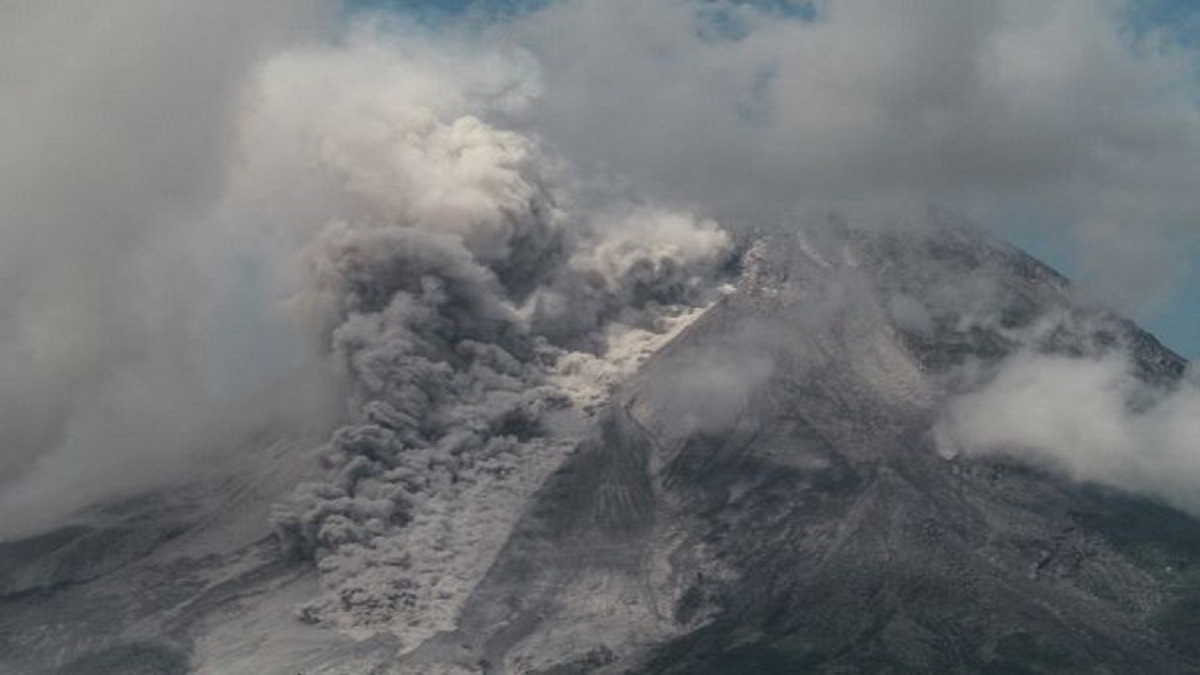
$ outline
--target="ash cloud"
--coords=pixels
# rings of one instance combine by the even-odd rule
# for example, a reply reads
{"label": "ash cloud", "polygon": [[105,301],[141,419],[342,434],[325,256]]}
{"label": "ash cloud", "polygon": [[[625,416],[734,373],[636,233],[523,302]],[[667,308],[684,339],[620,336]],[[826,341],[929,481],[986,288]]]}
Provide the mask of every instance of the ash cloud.
{"label": "ash cloud", "polygon": [[133,0],[91,3],[7,3],[0,13],[0,136],[0,203],[0,461],[0,537],[49,524],[96,499],[146,487],[190,469],[188,453],[218,436],[211,419],[225,404],[204,385],[209,366],[202,349],[211,258],[219,249],[206,220],[222,189],[236,103],[246,69],[262,54],[310,34],[323,23],[325,12],[311,3],[167,3]]}
{"label": "ash cloud", "polygon": [[[365,26],[343,48],[296,50],[263,64],[249,98],[256,104],[242,129],[242,151],[250,157],[233,198],[281,210],[268,217],[312,238],[294,248],[299,261],[292,307],[353,388],[348,413],[351,419],[318,454],[329,478],[301,486],[275,513],[276,530],[287,552],[317,560],[326,594],[301,609],[302,618],[355,631],[393,630],[408,640],[444,628],[471,588],[467,584],[497,551],[522,502],[571,450],[580,414],[563,382],[570,362],[606,359],[611,341],[634,330],[654,331],[656,320],[712,301],[734,253],[733,238],[714,221],[686,211],[632,198],[591,209],[577,194],[572,166],[552,155],[537,138],[484,120],[502,90],[504,114],[517,114],[526,103],[510,95],[519,86],[497,75],[500,62],[516,83],[530,74],[523,56],[465,55],[465,72],[487,74],[484,81],[445,72],[445,56],[414,35],[407,43],[377,26]],[[263,197],[262,185],[305,185],[314,198],[311,210]]]}

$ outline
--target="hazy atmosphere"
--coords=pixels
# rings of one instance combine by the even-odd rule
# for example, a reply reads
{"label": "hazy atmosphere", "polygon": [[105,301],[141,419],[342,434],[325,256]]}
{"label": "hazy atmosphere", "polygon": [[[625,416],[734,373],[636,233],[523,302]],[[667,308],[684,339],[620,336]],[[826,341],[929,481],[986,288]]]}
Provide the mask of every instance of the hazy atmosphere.
{"label": "hazy atmosphere", "polygon": [[[5,503],[21,492],[70,492],[173,468],[183,447],[204,441],[213,411],[298,364],[305,342],[275,305],[296,291],[289,257],[331,221],[412,220],[425,230],[454,232],[488,221],[489,200],[528,199],[478,173],[517,162],[561,185],[581,207],[604,198],[663,204],[717,218],[728,228],[788,229],[832,212],[894,228],[941,208],[1048,253],[1069,266],[1086,294],[1168,330],[1161,337],[1185,355],[1200,349],[1198,296],[1185,292],[1200,232],[1200,193],[1193,188],[1200,159],[1200,55],[1190,40],[1196,22],[1159,23],[1146,3],[1018,2],[825,3],[580,1],[530,8],[498,2],[464,7],[435,3],[205,3],[203,8],[154,2],[20,3],[4,10],[4,190],[0,355]],[[439,165],[439,143],[501,143],[475,165]],[[387,153],[387,139],[410,124],[428,139],[401,155]],[[507,246],[513,232],[479,234],[477,246]],[[457,190],[451,216],[429,212],[446,208],[438,191]]]}
{"label": "hazy atmosphere", "polygon": [[[429,569],[405,612],[437,619],[402,640],[414,647],[449,623],[513,525],[492,515],[517,509],[570,453],[566,433],[583,425],[568,410],[593,411],[659,347],[745,284],[781,277],[812,303],[796,321],[750,319],[726,336],[664,360],[675,367],[625,406],[652,405],[689,434],[717,434],[744,422],[746,402],[796,362],[778,354],[816,335],[870,337],[854,376],[899,391],[887,406],[919,406],[944,458],[1001,458],[1200,514],[1200,379],[1189,369],[1166,385],[1140,373],[1133,338],[1082,340],[1078,349],[1042,351],[1062,335],[1106,334],[1118,314],[1138,323],[1186,360],[1200,353],[1200,9],[1182,0],[915,0],[478,0],[208,0],[49,0],[0,6],[0,413],[0,542],[40,533],[75,518],[79,509],[219,472],[223,456],[265,423],[338,429],[311,462],[329,475],[281,497],[272,522],[285,549],[319,561],[326,595],[306,605],[307,617],[362,636],[396,617],[347,600],[349,584],[402,585],[388,555]],[[982,264],[962,278],[878,301],[859,270],[863,237],[934,238],[950,222],[1021,247],[1071,280],[1038,320],[1015,326],[1004,312],[1005,276]],[[916,342],[951,323],[958,332],[992,331],[1009,352],[995,362],[967,357],[933,379],[892,352],[897,329]],[[829,276],[772,272],[762,241],[789,241]],[[467,534],[441,524],[469,502],[480,520]],[[1100,320],[1062,309],[1069,302],[1103,313]]]}

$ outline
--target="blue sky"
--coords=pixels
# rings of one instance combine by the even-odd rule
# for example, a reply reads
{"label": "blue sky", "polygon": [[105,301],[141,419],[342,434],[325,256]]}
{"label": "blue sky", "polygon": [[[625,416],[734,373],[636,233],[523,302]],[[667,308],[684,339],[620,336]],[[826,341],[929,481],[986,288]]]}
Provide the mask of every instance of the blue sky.
{"label": "blue sky", "polygon": [[[1137,319],[1169,346],[1190,358],[1200,357],[1200,264],[1200,238],[1197,223],[1174,223],[1177,233],[1171,234],[1163,264],[1171,267],[1176,280],[1169,292],[1158,294],[1155,302],[1129,309]],[[498,21],[543,7],[555,0],[346,0],[348,13],[381,10],[401,12],[435,28],[456,17],[467,16],[484,23]],[[1133,43],[1147,36],[1158,38],[1165,36],[1169,42],[1190,49],[1200,49],[1200,3],[1192,0],[1137,0],[1126,5],[1123,17]],[[1068,227],[1047,227],[1018,222],[987,223],[1008,235],[1013,242],[1054,266],[1070,277],[1087,285],[1089,269],[1095,274],[1097,266],[1094,260],[1090,268],[1080,263],[1080,254]],[[704,12],[715,37],[740,38],[748,29],[734,12],[726,11],[727,2],[699,0],[710,8]],[[811,21],[817,14],[814,3],[801,0],[734,0],[733,5],[751,4],[768,14]],[[747,98],[737,113],[747,126],[765,124],[771,111],[762,98]],[[761,90],[768,87],[776,71],[767,66],[753,85]],[[1156,43],[1143,39],[1140,47],[1153,48]],[[1144,269],[1147,275],[1159,274],[1162,269]]]}
{"label": "blue sky", "polygon": [[[1179,236],[1177,241],[1181,251],[1180,255],[1190,261],[1190,270],[1171,294],[1162,311],[1144,322],[1145,326],[1154,333],[1165,343],[1190,359],[1200,357],[1200,238],[1193,234]],[[1191,48],[1200,48],[1200,3],[1193,0],[1143,0],[1132,4],[1131,24],[1137,31],[1155,27],[1167,29],[1179,43]],[[1062,267],[1069,275],[1071,271],[1070,252],[1061,244],[1049,245],[1036,241],[1029,242],[1032,247],[1042,246],[1047,260]]]}

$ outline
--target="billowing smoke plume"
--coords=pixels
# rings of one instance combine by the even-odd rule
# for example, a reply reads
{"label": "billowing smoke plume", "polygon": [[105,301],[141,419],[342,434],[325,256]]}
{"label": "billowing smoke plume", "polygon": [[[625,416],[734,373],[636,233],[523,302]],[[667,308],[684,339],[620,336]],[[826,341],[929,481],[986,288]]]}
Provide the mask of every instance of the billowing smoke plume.
{"label": "billowing smoke plume", "polygon": [[[5,35],[14,75],[39,61],[45,78],[5,78],[18,112],[5,124],[5,291],[0,332],[0,414],[6,436],[0,453],[0,507],[5,537],[39,530],[92,502],[150,488],[198,469],[196,454],[236,442],[228,411],[246,406],[221,390],[221,381],[242,379],[235,394],[297,365],[304,354],[272,303],[289,295],[291,314],[322,359],[330,356],[360,389],[364,404],[439,428],[476,429],[457,441],[465,446],[545,404],[537,390],[542,369],[561,361],[557,381],[572,397],[600,397],[595,384],[637,364],[635,346],[655,341],[682,310],[706,302],[732,251],[732,238],[711,220],[611,193],[603,209],[573,205],[575,199],[598,201],[534,136],[486,122],[526,114],[541,91],[540,72],[533,56],[519,50],[479,50],[462,40],[434,42],[420,31],[364,25],[328,44],[324,9],[263,3],[263,7],[220,3],[184,16],[142,2],[112,3],[85,12],[11,9]],[[72,54],[89,69],[67,68],[70,59],[38,45],[51,39],[80,45]],[[180,45],[221,45],[219,59]],[[445,407],[444,418],[427,420],[424,413]],[[603,357],[612,342],[619,364]]]}
{"label": "billowing smoke plume", "polygon": [[[287,214],[314,237],[301,248],[301,289],[293,303],[353,386],[352,423],[338,430],[319,456],[329,480],[302,485],[275,516],[283,543],[293,554],[317,558],[328,594],[305,608],[303,617],[352,629],[403,628],[407,640],[444,627],[469,588],[461,580],[479,577],[525,498],[570,450],[579,411],[572,382],[581,363],[604,363],[626,334],[660,334],[673,317],[712,300],[733,253],[731,237],[714,222],[663,207],[629,203],[595,211],[575,206],[566,163],[552,159],[534,138],[491,125],[479,116],[496,104],[496,83],[460,83],[440,75],[440,60],[420,51],[390,48],[378,33],[364,32],[343,50],[293,51],[263,67],[243,135],[246,156],[261,157],[259,145],[281,152],[272,165],[248,166],[249,187],[262,186],[261,171],[307,187],[300,201],[319,195],[313,211]],[[523,105],[502,82],[508,112]],[[524,75],[519,58],[506,67],[518,77]]]}

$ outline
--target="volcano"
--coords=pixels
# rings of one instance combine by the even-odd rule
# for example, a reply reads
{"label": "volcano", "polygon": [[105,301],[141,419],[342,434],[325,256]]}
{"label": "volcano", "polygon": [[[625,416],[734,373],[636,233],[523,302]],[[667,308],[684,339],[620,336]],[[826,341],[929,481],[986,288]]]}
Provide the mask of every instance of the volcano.
{"label": "volcano", "polygon": [[[168,673],[528,673],[551,674],[904,673],[1183,673],[1200,671],[1194,632],[1200,624],[1200,522],[1164,503],[996,453],[978,453],[939,424],[948,400],[979,388],[1014,355],[1031,353],[1083,360],[1121,353],[1146,391],[1167,395],[1183,381],[1187,363],[1129,321],[1080,298],[1060,274],[1013,247],[952,225],[905,233],[855,230],[836,222],[815,235],[772,235],[743,249],[724,288],[644,332],[622,369],[569,368],[536,339],[454,320],[389,364],[420,362],[422,370],[392,368],[328,445],[324,429],[295,430],[268,420],[222,456],[230,470],[179,488],[95,507],[64,528],[0,545],[0,671],[31,674]],[[484,369],[496,415],[452,416],[428,383]],[[428,274],[359,292],[382,308],[400,287],[422,287],[448,312],[478,313],[469,279],[443,278],[432,291]],[[419,392],[424,418],[395,402],[412,399]],[[438,443],[428,441],[430,420],[440,420]],[[455,396],[486,396],[465,383]]]}

